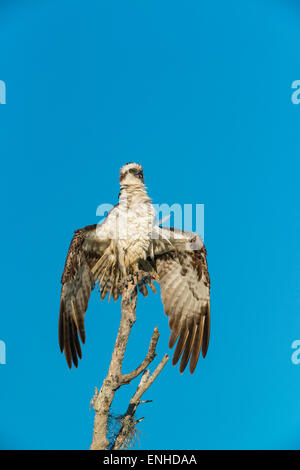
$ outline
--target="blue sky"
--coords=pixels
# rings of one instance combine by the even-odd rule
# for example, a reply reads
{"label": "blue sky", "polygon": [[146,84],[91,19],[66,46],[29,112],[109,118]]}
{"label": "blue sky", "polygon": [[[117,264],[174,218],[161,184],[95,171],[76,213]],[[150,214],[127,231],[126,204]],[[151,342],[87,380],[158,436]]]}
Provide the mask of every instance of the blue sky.
{"label": "blue sky", "polygon": [[[300,338],[299,305],[299,140],[300,106],[291,103],[292,82],[300,78],[300,4],[295,1],[164,1],[32,1],[0,0],[0,80],[6,81],[7,104],[0,105],[2,246],[0,339],[6,343],[6,365],[0,365],[0,449],[87,449],[91,443],[94,412],[88,408],[95,386],[99,387],[106,374],[119,322],[120,304],[101,302],[93,293],[86,318],[87,339],[79,369],[70,371],[59,351],[57,333],[61,273],[73,229],[97,222],[96,209],[99,204],[117,202],[119,167],[127,161],[139,161],[143,166],[149,193],[155,203],[205,203],[205,239],[212,285],[211,294],[212,325],[210,346],[206,359],[201,361],[194,375],[182,374],[169,363],[145,397],[154,401],[140,410],[137,417],[146,416],[140,427],[139,449],[300,449],[300,365],[292,364],[292,342]],[[145,354],[155,324],[162,334],[158,346],[159,358],[167,352],[169,332],[159,295],[139,298],[136,323],[127,352],[124,371],[132,370]],[[112,410],[117,413],[124,412],[135,385],[120,390]]]}

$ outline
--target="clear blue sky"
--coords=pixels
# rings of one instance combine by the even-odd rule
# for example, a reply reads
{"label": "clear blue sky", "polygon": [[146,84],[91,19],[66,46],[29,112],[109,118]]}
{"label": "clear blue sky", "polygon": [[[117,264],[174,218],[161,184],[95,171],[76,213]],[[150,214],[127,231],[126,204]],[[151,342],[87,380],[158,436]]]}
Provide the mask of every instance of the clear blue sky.
{"label": "clear blue sky", "polygon": [[[95,385],[99,387],[106,374],[119,322],[120,304],[101,303],[94,292],[86,318],[87,340],[78,370],[69,371],[58,347],[57,331],[61,273],[73,229],[97,222],[96,209],[99,204],[117,202],[119,166],[130,160],[142,163],[151,197],[155,203],[205,203],[205,238],[212,284],[211,297],[212,324],[210,349],[194,375],[181,374],[169,364],[145,397],[154,400],[137,414],[146,418],[140,425],[140,449],[230,449],[237,448],[300,449],[300,367],[291,363],[292,341],[300,339],[299,302],[299,201],[300,105],[291,104],[291,83],[300,78],[300,3],[286,0],[221,1],[100,1],[56,0],[32,1],[0,0],[0,77],[7,85],[7,105],[0,105],[1,161],[1,302],[0,339],[6,343],[7,365],[0,365],[0,445],[1,449],[87,449],[91,442],[94,413],[88,409]],[[158,351],[160,358],[167,350],[169,332],[159,295],[139,299],[136,324],[128,348],[124,371],[132,370],[145,353],[155,324],[161,333]],[[133,384],[120,391],[113,410],[122,414],[134,389]]]}

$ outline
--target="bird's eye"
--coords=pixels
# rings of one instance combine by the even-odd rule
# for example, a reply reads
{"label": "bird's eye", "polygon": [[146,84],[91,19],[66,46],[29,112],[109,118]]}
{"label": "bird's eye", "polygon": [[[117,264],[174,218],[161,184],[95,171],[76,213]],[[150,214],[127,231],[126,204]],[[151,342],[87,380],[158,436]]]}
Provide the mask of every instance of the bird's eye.
{"label": "bird's eye", "polygon": [[129,172],[133,174],[135,176],[140,179],[143,179],[143,172],[140,171],[135,169],[130,169]]}

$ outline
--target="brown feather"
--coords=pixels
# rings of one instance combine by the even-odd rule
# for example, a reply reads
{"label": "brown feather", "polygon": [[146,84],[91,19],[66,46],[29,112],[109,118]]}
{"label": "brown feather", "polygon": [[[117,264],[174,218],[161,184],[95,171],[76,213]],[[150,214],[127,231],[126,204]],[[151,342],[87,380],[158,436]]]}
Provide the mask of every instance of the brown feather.
{"label": "brown feather", "polygon": [[173,357],[173,365],[176,365],[181,355],[185,345],[188,335],[188,330],[185,325],[181,328],[181,331],[180,335]]}
{"label": "brown feather", "polygon": [[192,354],[190,362],[190,371],[192,375],[196,367],[199,357],[202,344],[203,333],[204,329],[204,324],[205,318],[203,315],[200,317],[200,321],[197,326],[197,330],[194,342]]}
{"label": "brown feather", "polygon": [[70,348],[72,359],[73,362],[76,368],[78,367],[78,360],[77,353],[75,345],[74,330],[75,326],[72,318],[70,316],[69,321],[69,330],[70,334],[69,338],[70,342]]}
{"label": "brown feather", "polygon": [[194,323],[189,327],[189,334],[186,343],[185,347],[180,363],[180,374],[181,372],[182,374],[186,367],[190,357],[193,347],[195,337],[197,329],[197,325],[198,324]]}
{"label": "brown feather", "polygon": [[174,345],[175,344],[179,334],[179,333],[178,329],[177,331],[172,331],[172,332],[169,339],[169,345],[168,343],[169,349],[172,349]]}
{"label": "brown feather", "polygon": [[[155,262],[161,288],[161,294],[165,313],[169,318],[171,333],[169,340],[169,347],[172,348],[177,343],[173,358],[174,366],[181,356],[179,369],[182,373],[190,360],[190,370],[192,374],[197,364],[201,350],[204,358],[208,348],[210,327],[209,310],[209,297],[210,283],[206,259],[206,250],[198,235],[170,228],[171,235],[166,243],[161,239],[154,243]],[[167,228],[163,228],[165,237],[167,234]],[[188,319],[192,319],[192,323],[188,324]],[[172,233],[176,234],[177,238],[173,237]]]}
{"label": "brown feather", "polygon": [[73,336],[74,342],[76,349],[77,354],[80,359],[82,358],[82,355],[80,343],[78,336],[77,330],[75,325],[73,322]]}
{"label": "brown feather", "polygon": [[82,343],[85,343],[85,333],[84,316],[85,310],[81,308],[79,303],[77,299],[75,297],[74,301],[76,320],[75,324],[76,324],[79,335],[81,339]]}
{"label": "brown feather", "polygon": [[69,322],[67,318],[64,318],[64,349],[67,363],[70,369],[72,366],[71,352],[70,343],[70,337]]}
{"label": "brown feather", "polygon": [[207,313],[205,317],[204,330],[203,338],[202,353],[204,359],[207,353],[209,343],[210,331],[210,305],[208,305],[207,312]]}
{"label": "brown feather", "polygon": [[69,248],[61,281],[62,281],[61,301],[59,319],[59,343],[61,351],[64,351],[68,365],[71,369],[72,363],[77,367],[78,363],[78,358],[81,358],[81,349],[78,334],[79,333],[82,343],[85,343],[84,315],[88,306],[90,294],[92,289],[93,281],[90,269],[92,265],[98,260],[100,254],[96,255],[91,251],[89,252],[84,251],[83,246],[86,240],[86,236],[98,226],[94,225],[76,231],[74,235]]}

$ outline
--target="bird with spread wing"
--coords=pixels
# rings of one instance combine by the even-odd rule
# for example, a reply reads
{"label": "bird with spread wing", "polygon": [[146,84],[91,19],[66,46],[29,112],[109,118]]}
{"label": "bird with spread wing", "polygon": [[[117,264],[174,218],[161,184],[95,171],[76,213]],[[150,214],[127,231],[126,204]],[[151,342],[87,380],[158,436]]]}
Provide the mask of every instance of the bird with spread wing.
{"label": "bird with spread wing", "polygon": [[173,366],[180,360],[180,372],[184,371],[188,363],[191,374],[195,370],[200,353],[205,357],[208,349],[210,330],[210,281],[207,266],[205,247],[200,237],[195,233],[159,226],[155,220],[155,212],[145,186],[142,166],[136,163],[127,163],[120,169],[120,187],[119,202],[108,214],[104,221],[100,224],[91,225],[75,231],[68,252],[61,280],[62,284],[59,319],[59,343],[61,351],[65,353],[66,359],[69,367],[78,366],[78,359],[82,357],[80,340],[85,343],[84,317],[87,310],[91,292],[95,286],[99,288],[101,300],[107,295],[116,301],[129,280],[135,282],[139,290],[145,297],[148,293],[147,284],[155,291],[153,278],[160,284],[162,301],[165,313],[169,318],[171,333],[169,341],[170,349],[177,342],[173,358]]}

